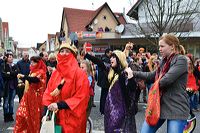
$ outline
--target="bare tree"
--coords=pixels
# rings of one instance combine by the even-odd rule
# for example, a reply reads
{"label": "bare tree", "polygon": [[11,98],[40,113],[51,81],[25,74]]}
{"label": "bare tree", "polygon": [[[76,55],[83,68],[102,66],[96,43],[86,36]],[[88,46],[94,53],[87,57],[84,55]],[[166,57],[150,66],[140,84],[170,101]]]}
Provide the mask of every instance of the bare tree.
{"label": "bare tree", "polygon": [[[191,33],[189,32],[197,30],[197,26],[200,18],[199,13],[200,5],[200,1],[198,0],[141,0],[143,1],[140,5],[140,7],[138,13],[138,30],[140,34],[141,36],[141,34],[153,44],[157,44],[158,40],[158,38],[164,34],[165,33],[173,33],[180,37],[186,37]],[[194,19],[197,18],[198,16],[198,19]]]}

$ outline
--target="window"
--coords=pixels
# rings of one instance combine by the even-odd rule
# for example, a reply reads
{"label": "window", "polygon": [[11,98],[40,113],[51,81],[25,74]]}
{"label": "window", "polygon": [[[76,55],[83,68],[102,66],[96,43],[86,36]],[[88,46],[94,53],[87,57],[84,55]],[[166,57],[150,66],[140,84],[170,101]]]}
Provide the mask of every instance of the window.
{"label": "window", "polygon": [[105,30],[105,32],[109,32],[110,30],[106,25]]}

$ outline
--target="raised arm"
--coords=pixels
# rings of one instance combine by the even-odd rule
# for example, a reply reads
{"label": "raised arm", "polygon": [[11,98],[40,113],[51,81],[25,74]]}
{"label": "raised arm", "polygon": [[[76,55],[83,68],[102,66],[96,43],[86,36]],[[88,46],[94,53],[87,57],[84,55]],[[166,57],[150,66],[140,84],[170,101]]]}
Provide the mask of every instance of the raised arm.
{"label": "raised arm", "polygon": [[103,69],[106,69],[106,67],[103,61],[99,59],[98,58],[91,55],[87,53],[86,53],[84,57],[85,58],[93,62],[93,63],[99,65],[97,66]]}

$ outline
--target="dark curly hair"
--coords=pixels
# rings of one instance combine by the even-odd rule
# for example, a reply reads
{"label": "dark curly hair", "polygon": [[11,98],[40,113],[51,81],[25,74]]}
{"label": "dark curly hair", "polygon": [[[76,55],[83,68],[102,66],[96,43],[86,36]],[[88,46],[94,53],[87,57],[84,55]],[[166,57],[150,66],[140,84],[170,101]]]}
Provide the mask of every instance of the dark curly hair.
{"label": "dark curly hair", "polygon": [[39,61],[39,60],[43,59],[39,56],[33,56],[30,58],[30,62],[31,61],[38,63]]}

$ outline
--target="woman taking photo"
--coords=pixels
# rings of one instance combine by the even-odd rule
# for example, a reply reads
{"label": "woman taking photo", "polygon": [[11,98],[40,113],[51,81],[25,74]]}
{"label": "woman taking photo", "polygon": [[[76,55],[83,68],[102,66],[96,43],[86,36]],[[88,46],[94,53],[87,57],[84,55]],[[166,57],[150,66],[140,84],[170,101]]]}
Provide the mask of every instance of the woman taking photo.
{"label": "woman taking photo", "polygon": [[164,34],[159,40],[159,50],[162,57],[162,60],[158,69],[152,72],[138,72],[134,71],[133,74],[136,78],[140,78],[152,81],[153,83],[161,74],[162,76],[159,82],[159,91],[161,92],[160,101],[160,118],[157,124],[153,126],[149,125],[146,120],[144,122],[141,131],[141,133],[154,133],[161,127],[163,123],[167,120],[167,133],[183,133],[184,127],[187,121],[186,121],[189,115],[189,103],[188,96],[186,91],[187,77],[188,73],[187,66],[187,60],[184,55],[177,54],[179,49],[179,41],[177,37],[175,35],[171,34]]}

